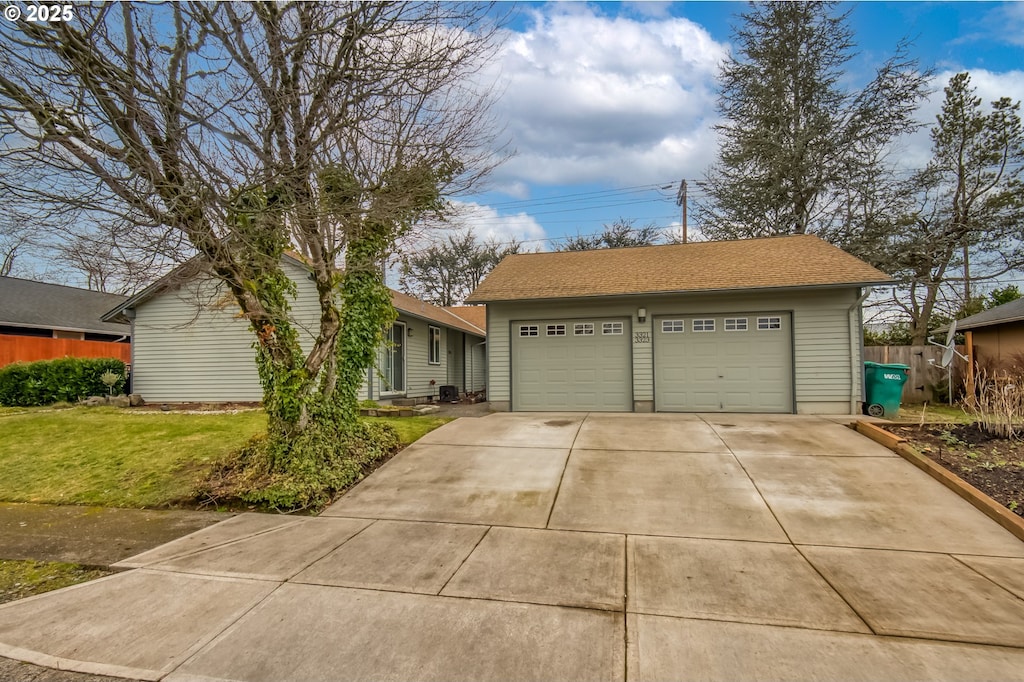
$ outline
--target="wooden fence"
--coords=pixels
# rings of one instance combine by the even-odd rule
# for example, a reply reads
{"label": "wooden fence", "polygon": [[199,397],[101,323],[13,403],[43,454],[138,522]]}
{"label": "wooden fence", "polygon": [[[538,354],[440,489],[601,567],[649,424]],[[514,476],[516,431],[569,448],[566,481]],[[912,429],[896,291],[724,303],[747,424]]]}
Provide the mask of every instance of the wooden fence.
{"label": "wooden fence", "polygon": [[[944,349],[938,346],[928,345],[924,346],[864,346],[864,360],[887,364],[903,364],[910,367],[908,380],[904,386],[902,396],[902,403],[919,403],[936,400],[934,388],[946,381],[946,370],[939,365]],[[952,363],[952,385],[955,392],[961,388],[966,364],[956,356]],[[963,346],[956,346],[962,354],[965,350]]]}
{"label": "wooden fence", "polygon": [[129,343],[118,343],[98,341],[87,341],[71,339],[59,339],[10,335],[0,335],[0,367],[20,361],[26,362],[55,359],[66,357],[117,358],[128,364],[131,360],[131,347]]}

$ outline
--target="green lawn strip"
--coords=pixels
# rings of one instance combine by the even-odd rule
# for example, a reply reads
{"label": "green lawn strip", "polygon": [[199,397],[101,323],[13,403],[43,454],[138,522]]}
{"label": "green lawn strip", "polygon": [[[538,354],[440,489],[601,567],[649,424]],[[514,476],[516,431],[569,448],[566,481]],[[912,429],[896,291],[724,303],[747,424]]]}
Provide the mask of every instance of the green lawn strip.
{"label": "green lawn strip", "polygon": [[[190,503],[197,486],[215,464],[240,449],[249,438],[266,428],[266,416],[261,410],[227,414],[192,414],[128,411],[111,408],[79,408],[59,410],[32,410],[1,416],[0,425],[0,497],[1,501],[92,505],[118,507],[160,507]],[[366,418],[391,424],[398,432],[402,445],[407,445],[452,419],[429,416],[402,418]]]}
{"label": "green lawn strip", "polygon": [[114,408],[78,408],[74,409],[6,416],[0,422],[0,467],[5,473],[0,479],[0,499],[5,501],[80,504],[122,507],[160,507],[187,499],[201,476],[214,462],[238,449],[248,438],[265,428],[266,416],[258,411],[229,414],[191,414],[128,412]]}
{"label": "green lawn strip", "polygon": [[387,423],[395,429],[399,436],[400,442],[404,445],[409,445],[431,431],[453,420],[453,418],[445,417],[421,416],[417,417],[393,418],[389,417],[364,417],[365,421]]}
{"label": "green lawn strip", "polygon": [[894,421],[901,423],[920,423],[922,419],[926,423],[949,423],[970,424],[978,419],[972,414],[967,413],[958,405],[951,406],[943,403],[936,404],[931,403],[926,406],[922,404],[905,404],[901,405],[898,416]]}
{"label": "green lawn strip", "polygon": [[0,603],[8,602],[102,577],[112,572],[106,570],[67,563],[11,560],[0,560]]}

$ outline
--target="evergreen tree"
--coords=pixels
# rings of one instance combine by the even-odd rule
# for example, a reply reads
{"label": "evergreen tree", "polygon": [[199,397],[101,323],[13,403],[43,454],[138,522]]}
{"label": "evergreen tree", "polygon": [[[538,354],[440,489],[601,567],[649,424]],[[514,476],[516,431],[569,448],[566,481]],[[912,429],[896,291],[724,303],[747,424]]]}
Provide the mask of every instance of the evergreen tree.
{"label": "evergreen tree", "polygon": [[854,55],[853,35],[845,14],[835,15],[833,2],[776,2],[751,4],[734,36],[737,49],[722,68],[719,110],[724,122],[716,127],[721,139],[718,160],[708,173],[702,187],[707,197],[696,205],[702,231],[713,239],[740,238],[812,232],[837,242],[865,212],[875,213],[873,193],[886,182],[877,182],[886,147],[896,138],[916,127],[912,114],[926,92],[927,73],[922,73],[902,42],[865,88],[852,92],[843,85],[844,70]]}

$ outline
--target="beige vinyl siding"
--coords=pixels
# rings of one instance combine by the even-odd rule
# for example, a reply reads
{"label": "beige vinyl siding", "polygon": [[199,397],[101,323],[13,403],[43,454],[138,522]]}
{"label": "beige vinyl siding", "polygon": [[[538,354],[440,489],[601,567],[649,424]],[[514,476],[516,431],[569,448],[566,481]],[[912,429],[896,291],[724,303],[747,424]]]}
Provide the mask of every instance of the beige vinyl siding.
{"label": "beige vinyl siding", "polygon": [[[645,409],[644,402],[653,401],[653,356],[649,333],[645,343],[640,332],[650,332],[653,317],[659,315],[772,311],[791,311],[793,315],[794,395],[798,412],[848,412],[852,388],[857,400],[860,395],[860,376],[853,374],[853,365],[860,366],[860,350],[855,331],[856,315],[849,314],[849,307],[856,301],[857,289],[840,289],[766,293],[617,297],[569,302],[488,303],[488,399],[499,404],[510,400],[509,327],[511,320],[631,316],[634,335],[632,346],[635,409]],[[636,312],[646,307],[647,317],[644,323],[637,321]]]}

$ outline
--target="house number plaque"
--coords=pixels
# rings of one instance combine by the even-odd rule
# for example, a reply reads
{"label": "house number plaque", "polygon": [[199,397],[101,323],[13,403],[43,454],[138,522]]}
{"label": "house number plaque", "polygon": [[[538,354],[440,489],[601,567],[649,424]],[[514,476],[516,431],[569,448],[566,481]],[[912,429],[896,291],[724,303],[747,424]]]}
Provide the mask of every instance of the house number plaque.
{"label": "house number plaque", "polygon": [[634,343],[639,344],[649,344],[651,341],[651,332],[647,331],[638,331],[634,333]]}

